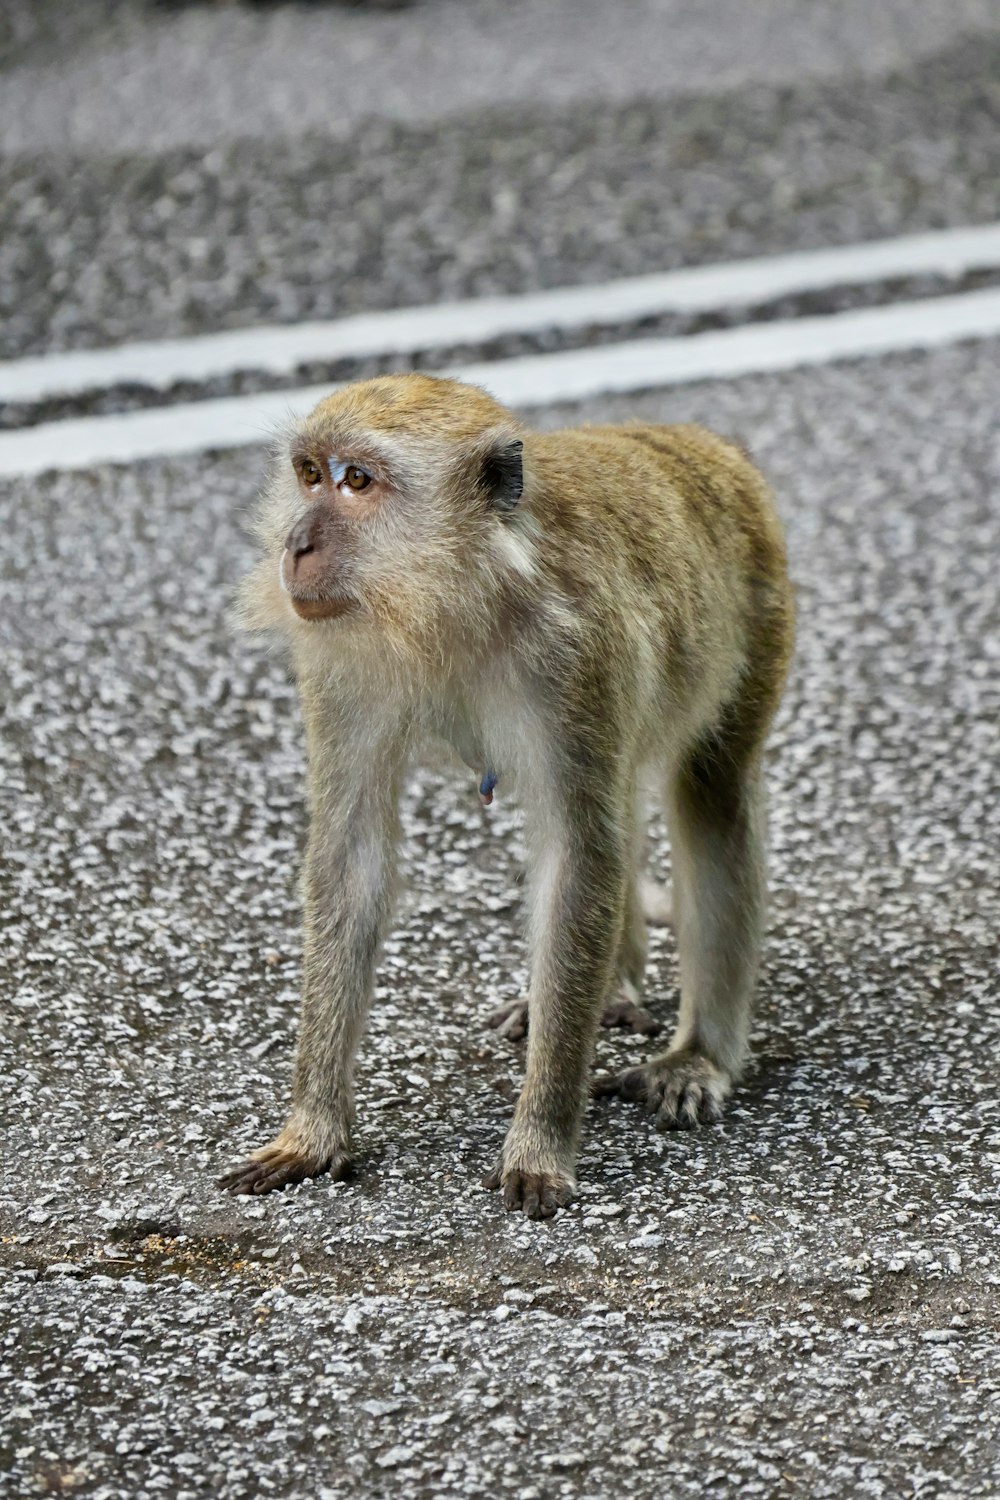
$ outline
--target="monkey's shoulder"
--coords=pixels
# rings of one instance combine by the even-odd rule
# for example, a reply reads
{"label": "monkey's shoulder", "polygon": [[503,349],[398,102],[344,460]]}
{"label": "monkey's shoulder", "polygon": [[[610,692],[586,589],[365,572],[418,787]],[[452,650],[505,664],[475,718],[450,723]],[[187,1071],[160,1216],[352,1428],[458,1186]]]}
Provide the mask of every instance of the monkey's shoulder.
{"label": "monkey's shoulder", "polygon": [[[759,531],[777,538],[778,526],[769,485],[746,451],[734,442],[696,424],[665,425],[631,422],[618,425],[586,426],[533,435],[526,450],[527,466],[535,476],[539,508],[557,517],[567,510],[573,515],[614,517],[623,526],[632,527],[641,515],[644,525],[668,526],[675,540],[680,532],[711,533],[717,539],[731,531]],[[649,536],[651,546],[661,541],[658,526]]]}
{"label": "monkey's shoulder", "polygon": [[730,476],[763,484],[763,479],[747,448],[739,442],[695,423],[655,424],[634,420],[619,424],[595,424],[532,435],[531,452],[548,470],[561,465],[572,471],[609,462],[634,470],[638,469],[682,478],[692,474],[724,480]]}

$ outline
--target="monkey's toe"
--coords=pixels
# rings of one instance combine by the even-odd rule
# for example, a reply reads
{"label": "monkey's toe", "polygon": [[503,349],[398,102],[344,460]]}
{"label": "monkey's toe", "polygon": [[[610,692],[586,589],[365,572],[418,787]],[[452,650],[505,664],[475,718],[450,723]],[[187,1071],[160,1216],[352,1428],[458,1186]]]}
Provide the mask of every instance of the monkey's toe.
{"label": "monkey's toe", "polygon": [[691,1051],[664,1054],[642,1065],[597,1078],[591,1087],[595,1096],[616,1095],[626,1100],[642,1103],[653,1117],[658,1129],[687,1128],[703,1123],[713,1123],[721,1118],[723,1104],[731,1086],[729,1075],[704,1055]]}
{"label": "monkey's toe", "polygon": [[217,1180],[217,1186],[235,1196],[258,1195],[277,1190],[298,1182],[327,1173],[335,1180],[344,1180],[352,1174],[353,1162],[345,1155],[335,1155],[325,1158],[306,1155],[276,1143],[263,1148],[222,1175]]}
{"label": "monkey's toe", "polygon": [[525,1037],[528,1027],[528,1002],[524,998],[499,1007],[487,1017],[486,1024],[501,1036],[513,1041],[518,1041]]}
{"label": "monkey's toe", "polygon": [[573,1196],[572,1184],[562,1178],[544,1173],[532,1173],[516,1170],[505,1170],[499,1165],[483,1178],[483,1187],[494,1190],[502,1187],[504,1206],[508,1212],[521,1212],[532,1221],[553,1218],[559,1209],[567,1205]]}
{"label": "monkey's toe", "polygon": [[662,1025],[650,1012],[630,998],[628,993],[624,993],[606,1005],[601,1017],[601,1026],[607,1028],[620,1028],[625,1029],[636,1035],[655,1035],[662,1029]]}

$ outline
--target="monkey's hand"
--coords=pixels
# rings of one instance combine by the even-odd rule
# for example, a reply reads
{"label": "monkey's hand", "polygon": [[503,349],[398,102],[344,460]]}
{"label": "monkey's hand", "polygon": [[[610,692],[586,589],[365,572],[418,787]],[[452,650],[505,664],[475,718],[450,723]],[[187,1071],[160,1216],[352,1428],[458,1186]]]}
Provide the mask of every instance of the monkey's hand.
{"label": "monkey's hand", "polygon": [[482,1179],[482,1185],[489,1190],[503,1189],[504,1208],[509,1212],[521,1211],[530,1219],[537,1220],[551,1218],[572,1199],[574,1186],[572,1180],[562,1174],[529,1171],[506,1168],[500,1163]]}
{"label": "monkey's hand", "polygon": [[732,1086],[731,1076],[703,1054],[690,1048],[660,1054],[647,1063],[594,1079],[591,1092],[596,1096],[616,1095],[626,1100],[641,1102],[654,1117],[654,1125],[660,1129],[696,1126],[700,1123],[717,1121],[721,1118],[722,1106]]}
{"label": "monkey's hand", "polygon": [[528,1132],[515,1121],[511,1128],[495,1166],[482,1180],[482,1185],[489,1190],[502,1189],[504,1206],[508,1212],[523,1212],[530,1220],[550,1219],[571,1200],[575,1189],[571,1155],[568,1159],[556,1140],[544,1141],[536,1132]]}
{"label": "monkey's hand", "polygon": [[347,1152],[307,1149],[295,1133],[286,1127],[274,1141],[252,1153],[249,1158],[239,1163],[217,1179],[217,1185],[235,1195],[263,1194],[327,1172],[335,1180],[343,1180],[351,1175],[353,1163]]}

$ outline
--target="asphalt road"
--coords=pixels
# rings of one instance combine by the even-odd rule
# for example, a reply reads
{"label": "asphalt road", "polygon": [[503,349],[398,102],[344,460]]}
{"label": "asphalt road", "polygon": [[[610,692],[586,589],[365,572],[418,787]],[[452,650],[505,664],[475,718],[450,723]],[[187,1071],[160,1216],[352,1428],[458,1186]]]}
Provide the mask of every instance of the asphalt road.
{"label": "asphalt road", "polygon": [[[503,794],[484,812],[470,776],[457,766],[415,770],[405,797],[407,890],[386,955],[359,1078],[361,1173],[351,1186],[317,1181],[256,1203],[220,1197],[213,1175],[279,1124],[287,1093],[300,957],[295,872],[305,830],[299,714],[282,660],[227,627],[228,597],[251,553],[241,525],[263,467],[258,450],[0,483],[0,1125],[0,1483],[11,1495],[408,1497],[963,1496],[1000,1495],[1000,1111],[996,1083],[1000,1038],[1000,438],[996,416],[1000,342],[980,342],[932,352],[666,391],[536,414],[543,423],[633,415],[701,421],[746,440],[775,483],[800,596],[799,653],[771,753],[773,913],[750,1068],[721,1125],[661,1137],[624,1104],[591,1105],[576,1204],[550,1225],[509,1218],[477,1182],[503,1137],[524,1056],[485,1028],[484,1016],[522,989],[519,811]],[[860,7],[848,39],[823,5],[784,56],[748,53],[720,8],[713,45],[729,60],[629,105],[610,84],[605,99],[477,100],[444,121],[399,104],[400,119],[301,134],[291,101],[282,140],[162,141],[150,128],[125,157],[100,140],[12,152],[1,165],[0,297],[5,355],[597,277],[999,216],[996,33],[963,34],[985,8],[919,4],[882,58]],[[171,26],[252,25],[234,6],[158,19],[97,5],[84,45],[50,29],[41,5],[17,29],[7,75],[37,80],[46,45],[72,75],[119,48],[167,47]],[[374,18],[332,11],[322,24],[391,25],[418,52],[445,5]],[[656,933],[647,1002],[667,1021],[677,989],[673,940]],[[604,1035],[599,1064],[640,1058],[649,1043]],[[305,9],[254,13],[260,32],[305,26]],[[651,858],[667,874],[663,829],[653,827]],[[0,73],[4,131],[19,129]]]}

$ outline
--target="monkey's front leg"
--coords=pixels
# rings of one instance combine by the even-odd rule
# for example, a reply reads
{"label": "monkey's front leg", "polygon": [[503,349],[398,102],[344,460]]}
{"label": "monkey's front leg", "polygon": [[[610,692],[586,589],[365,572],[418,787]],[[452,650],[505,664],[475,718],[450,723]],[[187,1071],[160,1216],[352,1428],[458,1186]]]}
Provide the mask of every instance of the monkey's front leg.
{"label": "monkey's front leg", "polygon": [[598,832],[615,824],[600,812],[591,818],[578,806],[574,825],[560,830],[534,877],[532,925],[533,955],[526,1078],[499,1161],[483,1185],[503,1189],[505,1207],[535,1219],[551,1217],[572,1195],[589,1069],[601,1012],[612,980],[623,915],[625,883],[624,841],[615,833]]}
{"label": "monkey's front leg", "polygon": [[342,1180],[352,1169],[350,1137],[354,1116],[353,1063],[370,1002],[379,945],[390,914],[396,843],[394,775],[391,768],[376,766],[367,784],[345,801],[343,789],[314,785],[313,812],[305,870],[305,941],[303,994],[290,1116],[278,1137],[219,1178],[219,1185],[236,1194],[262,1193],[326,1172]]}

